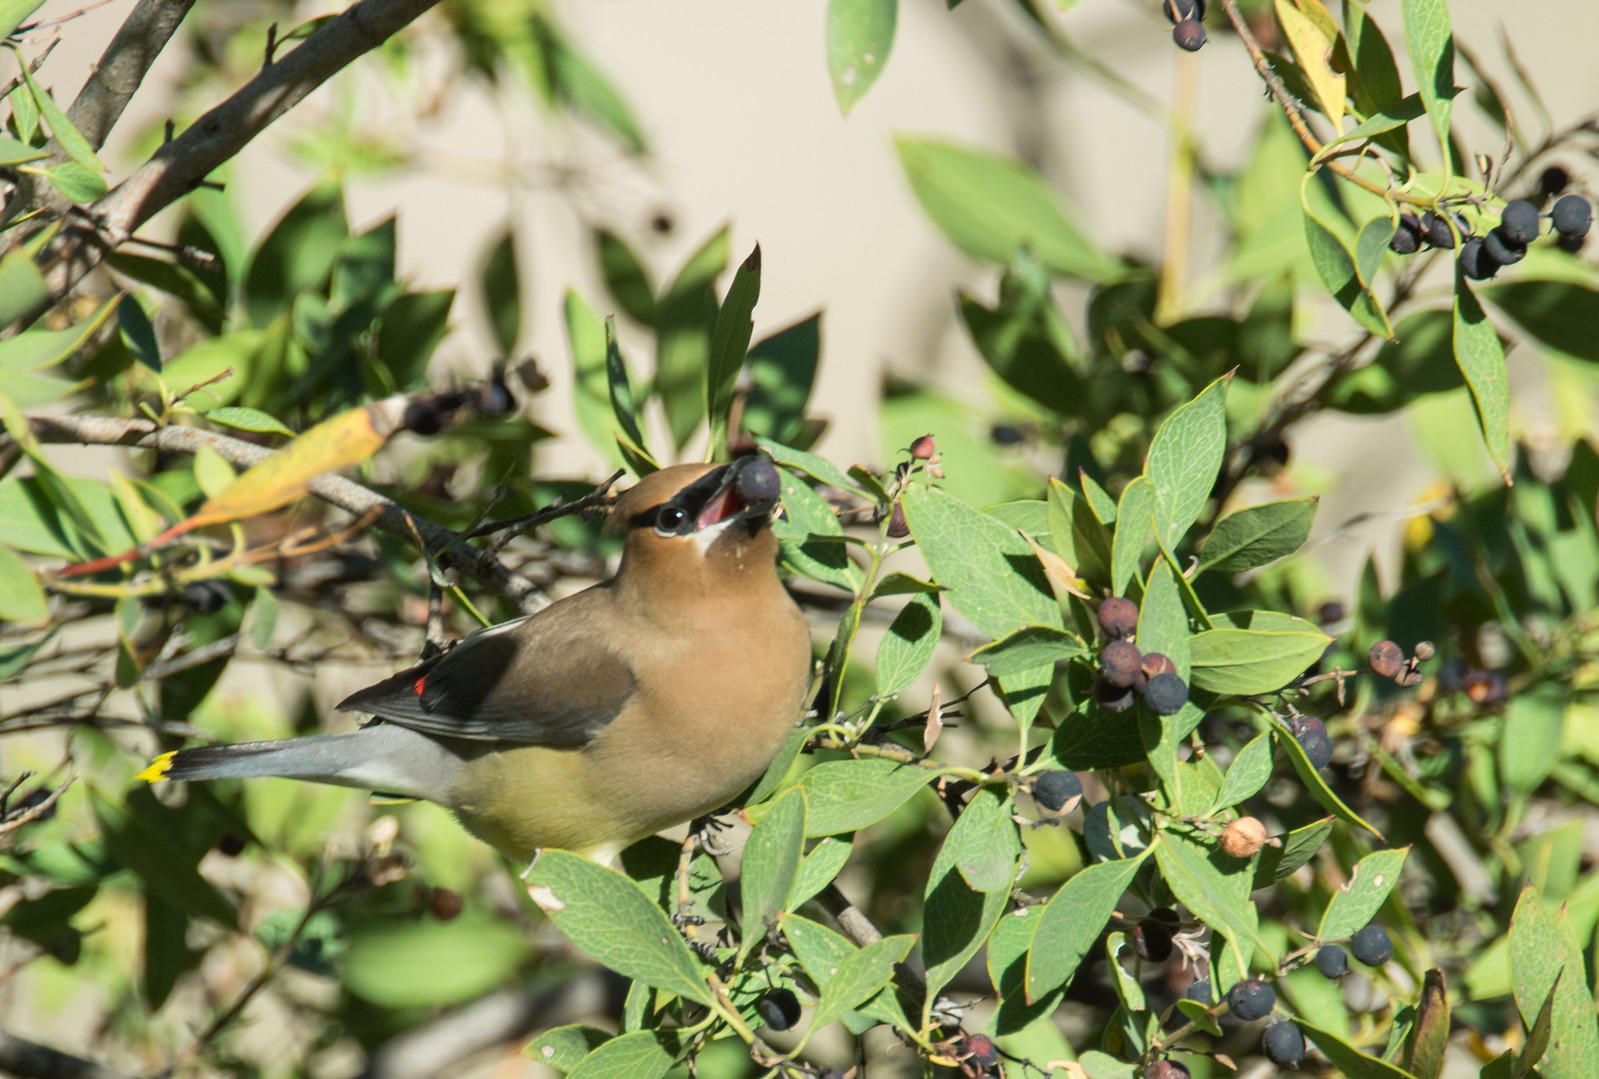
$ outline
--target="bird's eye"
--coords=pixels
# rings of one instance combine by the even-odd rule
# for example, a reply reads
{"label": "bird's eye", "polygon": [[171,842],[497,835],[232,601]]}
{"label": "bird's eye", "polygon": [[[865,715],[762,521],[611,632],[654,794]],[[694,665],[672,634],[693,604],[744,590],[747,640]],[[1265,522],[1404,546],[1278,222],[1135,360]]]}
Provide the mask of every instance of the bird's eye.
{"label": "bird's eye", "polygon": [[656,529],[665,532],[676,532],[687,518],[686,512],[682,508],[669,506],[661,508],[657,514]]}

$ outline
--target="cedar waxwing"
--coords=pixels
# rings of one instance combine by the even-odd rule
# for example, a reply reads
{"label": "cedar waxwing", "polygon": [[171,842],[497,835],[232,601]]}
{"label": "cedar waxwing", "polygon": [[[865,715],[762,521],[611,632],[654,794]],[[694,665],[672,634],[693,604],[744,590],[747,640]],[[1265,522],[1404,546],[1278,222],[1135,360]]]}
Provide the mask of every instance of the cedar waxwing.
{"label": "cedar waxwing", "polygon": [[808,626],[776,575],[777,540],[768,526],[779,499],[779,472],[765,459],[746,457],[727,465],[679,465],[650,474],[615,501],[606,529],[625,530],[624,556],[615,576],[536,613],[476,632],[448,651],[346,698],[338,708],[369,713],[375,718],[353,733],[185,749],[158,757],[139,777],[148,781],[273,776],[348,786],[433,801],[451,809],[468,830],[513,859],[530,862],[541,848],[561,848],[606,863],[632,842],[720,808],[761,775],[799,718],[812,660]]}

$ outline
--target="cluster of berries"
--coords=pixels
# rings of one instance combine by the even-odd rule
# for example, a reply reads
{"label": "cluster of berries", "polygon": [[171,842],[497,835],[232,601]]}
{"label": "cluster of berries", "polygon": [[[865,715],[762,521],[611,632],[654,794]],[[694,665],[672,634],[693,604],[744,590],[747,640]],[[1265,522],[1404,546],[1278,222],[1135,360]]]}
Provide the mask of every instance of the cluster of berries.
{"label": "cluster of berries", "polygon": [[1181,48],[1190,52],[1198,51],[1206,42],[1206,33],[1202,24],[1206,11],[1206,0],[1163,0],[1162,8],[1165,15],[1174,26],[1172,33],[1174,42]]}
{"label": "cluster of berries", "polygon": [[1435,646],[1429,641],[1417,642],[1411,657],[1406,658],[1402,648],[1394,641],[1385,639],[1374,644],[1368,652],[1368,661],[1372,672],[1380,677],[1391,679],[1399,685],[1408,688],[1421,682],[1420,663],[1430,660],[1436,655]]}
{"label": "cluster of berries", "polygon": [[[1277,1002],[1275,989],[1262,978],[1254,977],[1236,982],[1227,993],[1226,1002],[1232,1015],[1241,1021],[1252,1022],[1266,1018],[1272,1014]],[[1262,1052],[1279,1067],[1295,1067],[1302,1062],[1306,1049],[1305,1039],[1297,1025],[1286,1019],[1278,1019],[1267,1026],[1262,1035]],[[1375,967],[1385,964],[1393,955],[1392,942],[1384,929],[1372,923],[1358,932],[1350,940],[1349,949],[1361,963]],[[1345,948],[1329,943],[1317,951],[1314,962],[1323,975],[1335,981],[1350,972]],[[1142,1079],[1185,1079],[1190,1074],[1186,1067],[1173,1061],[1162,1060],[1145,1067]],[[1214,1002],[1213,990],[1209,979],[1199,979],[1190,984],[1186,996],[1209,1008]]]}
{"label": "cluster of berries", "polygon": [[[1455,229],[1439,214],[1429,212],[1420,216],[1408,213],[1401,215],[1399,226],[1389,244],[1391,250],[1402,255],[1414,254],[1424,246],[1451,250],[1455,245],[1455,231],[1463,238],[1459,253],[1461,271],[1474,281],[1493,278],[1501,268],[1515,264],[1524,258],[1528,246],[1541,234],[1541,214],[1531,201],[1519,199],[1506,204],[1499,225],[1480,238],[1472,236],[1470,228],[1460,214],[1449,215]],[[1557,199],[1549,215],[1558,246],[1569,253],[1581,249],[1592,222],[1592,209],[1588,201],[1579,195],[1571,194]]]}
{"label": "cluster of berries", "polygon": [[1188,689],[1169,657],[1159,653],[1141,653],[1129,638],[1137,631],[1138,607],[1131,601],[1121,596],[1103,601],[1098,613],[1100,623],[1110,640],[1100,654],[1100,671],[1093,690],[1096,701],[1109,710],[1120,713],[1133,705],[1135,693],[1142,696],[1147,707],[1156,715],[1171,715],[1179,711],[1188,700]]}

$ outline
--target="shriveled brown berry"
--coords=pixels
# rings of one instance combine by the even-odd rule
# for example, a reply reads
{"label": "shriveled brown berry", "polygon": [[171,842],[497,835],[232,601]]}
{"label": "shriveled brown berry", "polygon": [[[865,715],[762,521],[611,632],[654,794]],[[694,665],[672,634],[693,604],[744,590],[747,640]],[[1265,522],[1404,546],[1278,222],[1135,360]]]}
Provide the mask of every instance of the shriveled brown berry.
{"label": "shriveled brown berry", "polygon": [[1098,611],[1098,619],[1107,636],[1113,639],[1128,638],[1136,632],[1139,612],[1137,605],[1132,601],[1124,597],[1112,597],[1103,601]]}
{"label": "shriveled brown berry", "polygon": [[1396,677],[1403,668],[1405,659],[1403,651],[1397,643],[1391,640],[1381,640],[1372,646],[1367,657],[1372,671],[1379,676],[1390,679]]}
{"label": "shriveled brown berry", "polygon": [[1187,19],[1177,23],[1173,28],[1172,35],[1174,42],[1185,51],[1196,52],[1205,44],[1207,36],[1203,25],[1196,20]]}
{"label": "shriveled brown berry", "polygon": [[1160,1060],[1147,1065],[1142,1073],[1143,1079],[1190,1079],[1191,1073],[1186,1066],[1171,1060]]}
{"label": "shriveled brown berry", "polygon": [[433,917],[440,921],[450,921],[462,912],[464,905],[462,896],[458,892],[444,888],[433,888],[429,900],[429,910]]}
{"label": "shriveled brown berry", "polygon": [[1142,656],[1136,646],[1127,640],[1117,639],[1108,643],[1102,651],[1100,658],[1100,664],[1103,677],[1114,685],[1125,688],[1132,686],[1140,671]]}
{"label": "shriveled brown berry", "polygon": [[1230,822],[1224,830],[1220,841],[1222,849],[1231,856],[1237,858],[1250,858],[1261,849],[1267,837],[1265,827],[1257,818],[1246,816]]}
{"label": "shriveled brown berry", "polygon": [[1000,1053],[991,1038],[982,1034],[972,1034],[965,1037],[961,1045],[960,1054],[969,1063],[983,1069],[988,1069],[1000,1061]]}
{"label": "shriveled brown berry", "polygon": [[890,521],[886,533],[889,538],[900,539],[908,537],[910,533],[901,502],[897,498],[893,505]]}
{"label": "shriveled brown berry", "polygon": [[931,433],[915,438],[910,447],[910,454],[914,459],[927,460],[934,456],[936,450],[934,437]]}

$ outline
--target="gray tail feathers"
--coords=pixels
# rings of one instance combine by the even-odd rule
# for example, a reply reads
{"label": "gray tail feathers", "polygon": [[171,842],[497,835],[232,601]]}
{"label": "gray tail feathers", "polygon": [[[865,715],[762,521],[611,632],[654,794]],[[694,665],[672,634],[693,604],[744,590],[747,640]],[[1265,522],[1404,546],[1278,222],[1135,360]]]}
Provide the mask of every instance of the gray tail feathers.
{"label": "gray tail feathers", "polygon": [[464,762],[436,739],[393,724],[376,723],[351,733],[273,741],[193,747],[161,755],[138,777],[147,781],[269,777],[283,777],[383,792],[448,804],[448,794]]}

